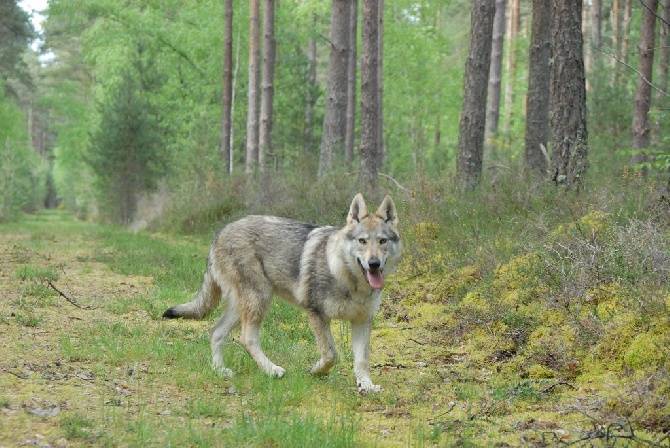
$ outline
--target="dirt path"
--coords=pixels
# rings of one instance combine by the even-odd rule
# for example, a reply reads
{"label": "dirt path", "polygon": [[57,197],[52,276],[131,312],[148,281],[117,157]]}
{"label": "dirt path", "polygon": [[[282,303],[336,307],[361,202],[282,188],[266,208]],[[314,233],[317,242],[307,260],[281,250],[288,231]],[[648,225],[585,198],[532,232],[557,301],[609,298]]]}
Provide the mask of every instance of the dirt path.
{"label": "dirt path", "polygon": [[[91,365],[80,361],[68,347],[76,346],[77,340],[93,326],[119,318],[109,313],[109,303],[120,298],[129,299],[150,293],[152,286],[151,278],[115,274],[103,263],[96,261],[105,250],[99,243],[90,225],[75,222],[66,215],[54,212],[35,215],[19,226],[3,226],[0,230],[0,332],[3,343],[0,347],[0,446],[32,445],[37,446],[73,446],[72,441],[57,436],[69,420],[62,418],[67,414],[85,416],[100,409],[100,393],[93,389],[122,387],[112,381],[108,384],[98,381]],[[145,312],[134,311],[123,316],[124,319],[149,319]]]}

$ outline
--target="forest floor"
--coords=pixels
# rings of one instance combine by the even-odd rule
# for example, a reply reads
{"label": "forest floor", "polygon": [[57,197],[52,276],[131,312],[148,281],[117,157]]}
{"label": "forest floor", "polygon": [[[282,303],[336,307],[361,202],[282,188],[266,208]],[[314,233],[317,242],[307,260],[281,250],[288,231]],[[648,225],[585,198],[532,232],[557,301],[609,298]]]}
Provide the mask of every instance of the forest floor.
{"label": "forest floor", "polygon": [[201,321],[165,321],[159,316],[166,307],[187,301],[199,286],[209,242],[198,239],[133,233],[76,221],[65,212],[49,211],[27,216],[19,223],[0,225],[0,376],[0,447],[21,446],[434,446],[670,446],[667,435],[632,428],[625,420],[605,418],[601,408],[617,405],[611,397],[618,394],[616,375],[584,378],[537,373],[523,375],[503,365],[513,354],[501,349],[494,352],[478,352],[472,341],[448,337],[444,327],[453,324],[454,316],[446,314],[444,305],[430,300],[418,300],[393,278],[373,331],[372,350],[373,380],[385,388],[382,393],[364,396],[356,392],[351,371],[352,358],[348,325],[336,323],[332,327],[342,356],[333,374],[315,379],[306,372],[317,353],[305,317],[299,312],[277,301],[264,326],[263,340],[267,353],[288,370],[281,381],[264,377],[236,341],[227,344],[226,361],[236,372],[235,378],[218,378],[209,367],[208,332],[217,313]]}

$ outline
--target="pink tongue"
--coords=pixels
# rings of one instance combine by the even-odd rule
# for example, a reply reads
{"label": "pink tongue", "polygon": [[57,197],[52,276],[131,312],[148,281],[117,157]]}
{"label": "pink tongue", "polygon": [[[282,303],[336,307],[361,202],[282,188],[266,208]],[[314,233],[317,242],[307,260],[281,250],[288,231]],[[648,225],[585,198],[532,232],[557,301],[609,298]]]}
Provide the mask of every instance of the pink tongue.
{"label": "pink tongue", "polygon": [[366,271],[367,280],[370,285],[373,289],[381,289],[383,286],[384,280],[383,276],[380,271]]}

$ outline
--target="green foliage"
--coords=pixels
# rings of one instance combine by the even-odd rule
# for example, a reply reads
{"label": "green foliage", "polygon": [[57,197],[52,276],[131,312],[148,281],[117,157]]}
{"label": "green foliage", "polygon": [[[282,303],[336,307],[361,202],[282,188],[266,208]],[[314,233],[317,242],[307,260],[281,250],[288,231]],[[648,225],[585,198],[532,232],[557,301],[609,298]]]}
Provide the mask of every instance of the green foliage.
{"label": "green foliage", "polygon": [[22,210],[32,210],[38,207],[45,195],[46,185],[47,164],[40,158],[30,146],[27,131],[25,117],[14,101],[6,97],[0,83],[0,221],[13,218]]}
{"label": "green foliage", "polygon": [[110,101],[100,104],[100,125],[91,140],[89,164],[96,175],[99,202],[102,215],[114,221],[127,223],[135,216],[137,202],[141,193],[155,189],[161,176],[165,173],[166,162],[162,136],[161,118],[150,98],[151,93],[160,87],[160,82],[153,68],[151,59],[143,60],[142,44],[138,44],[138,51],[133,56],[132,67],[124,71],[119,84],[111,87],[109,94]]}
{"label": "green foliage", "polygon": [[14,99],[19,98],[15,83],[19,83],[29,87],[33,85],[26,62],[23,58],[28,41],[33,37],[34,31],[28,15],[19,5],[17,1],[3,1],[0,5],[0,40],[1,44],[0,59],[0,84],[5,86],[10,97]]}

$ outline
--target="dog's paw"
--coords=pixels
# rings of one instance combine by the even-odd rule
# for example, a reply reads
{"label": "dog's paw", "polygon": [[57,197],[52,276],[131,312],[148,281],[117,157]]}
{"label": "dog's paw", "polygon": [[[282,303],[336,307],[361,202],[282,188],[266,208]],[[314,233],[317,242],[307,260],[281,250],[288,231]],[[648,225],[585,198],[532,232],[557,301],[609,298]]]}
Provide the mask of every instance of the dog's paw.
{"label": "dog's paw", "polygon": [[383,388],[381,386],[373,384],[371,380],[367,379],[368,380],[359,380],[357,385],[359,393],[365,394],[372,393],[378,393],[383,391]]}
{"label": "dog's paw", "polygon": [[285,373],[285,369],[281,366],[273,365],[268,373],[269,375],[274,377],[277,378],[281,378],[283,377]]}
{"label": "dog's paw", "polygon": [[230,378],[234,376],[234,372],[232,370],[221,365],[213,365],[213,370],[220,376]]}

